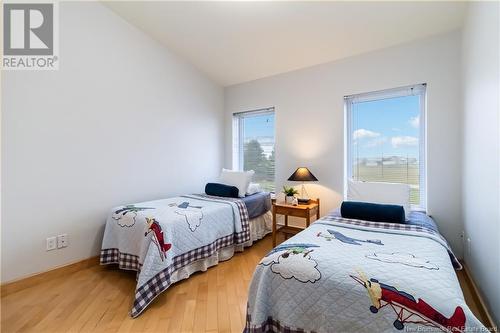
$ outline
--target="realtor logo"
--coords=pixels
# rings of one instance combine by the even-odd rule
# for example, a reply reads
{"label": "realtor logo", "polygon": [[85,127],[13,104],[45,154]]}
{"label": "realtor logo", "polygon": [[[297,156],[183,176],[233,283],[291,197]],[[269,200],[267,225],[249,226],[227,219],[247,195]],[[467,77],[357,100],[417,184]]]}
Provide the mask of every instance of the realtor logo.
{"label": "realtor logo", "polygon": [[3,29],[4,33],[3,38],[3,56],[2,63],[3,69],[58,69],[58,58],[56,52],[55,34],[56,30],[55,11],[55,3],[3,3]]}
{"label": "realtor logo", "polygon": [[53,55],[53,4],[4,4],[4,55]]}

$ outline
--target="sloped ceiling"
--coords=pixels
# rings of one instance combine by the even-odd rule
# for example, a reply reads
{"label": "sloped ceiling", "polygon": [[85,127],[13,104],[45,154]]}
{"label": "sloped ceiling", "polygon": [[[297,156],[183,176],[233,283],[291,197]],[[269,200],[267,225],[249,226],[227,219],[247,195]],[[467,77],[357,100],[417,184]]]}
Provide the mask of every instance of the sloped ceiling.
{"label": "sloped ceiling", "polygon": [[104,3],[115,12],[166,46],[180,56],[186,59],[219,84],[227,86],[268,76],[335,60],[454,30],[462,25],[466,2],[460,2],[287,2],[241,1],[229,2],[152,2],[140,1],[124,2],[114,1]]}

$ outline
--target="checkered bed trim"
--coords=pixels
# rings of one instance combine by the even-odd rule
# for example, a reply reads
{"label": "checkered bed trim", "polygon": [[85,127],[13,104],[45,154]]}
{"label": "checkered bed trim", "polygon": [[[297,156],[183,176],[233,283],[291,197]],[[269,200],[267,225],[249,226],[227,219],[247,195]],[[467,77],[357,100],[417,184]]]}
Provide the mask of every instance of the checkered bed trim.
{"label": "checkered bed trim", "polygon": [[234,202],[237,206],[239,211],[242,228],[241,232],[225,236],[218,239],[212,243],[187,252],[177,256],[172,259],[172,264],[157,274],[142,286],[136,290],[134,303],[131,312],[131,316],[135,318],[160,294],[172,284],[171,279],[172,273],[185,266],[195,261],[209,257],[221,249],[228,246],[241,244],[250,240],[250,228],[248,211],[243,201],[235,198],[224,198],[205,195],[196,195],[190,197],[200,197],[201,199],[219,201],[227,201]]}
{"label": "checkered bed trim", "polygon": [[234,244],[241,244],[246,242],[250,240],[250,231],[249,216],[247,208],[244,202],[240,199],[234,198],[213,196],[205,194],[196,194],[185,197],[192,197],[196,198],[197,197],[201,199],[213,201],[223,201],[235,203],[238,208],[242,227],[242,231],[234,234]]}
{"label": "checkered bed trim", "polygon": [[[305,333],[306,331],[300,328],[291,328],[285,325],[283,325],[278,321],[273,319],[273,317],[268,317],[266,321],[265,321],[259,325],[251,325],[251,316],[247,306],[246,325],[243,332],[246,333]],[[309,333],[315,333],[313,330]]]}
{"label": "checkered bed trim", "polygon": [[111,248],[107,249],[101,249],[100,262],[101,265],[112,264],[118,264],[120,269],[129,270],[140,271],[142,265],[139,262],[139,257],[135,255],[121,252],[116,248]]}
{"label": "checkered bed trim", "polygon": [[220,249],[234,244],[234,240],[233,235],[229,235],[220,238],[212,243],[177,256],[172,259],[172,264],[152,278],[138,289],[136,290],[134,303],[131,312],[131,316],[135,318],[161,293],[165,290],[172,284],[171,279],[172,273],[181,268],[197,260],[206,258],[216,253]]}
{"label": "checkered bed trim", "polygon": [[395,223],[377,222],[345,218],[333,215],[327,215],[314,223],[321,223],[321,221],[328,221],[359,226],[366,227],[381,229],[391,230],[412,231],[427,234],[436,237],[440,239],[447,249],[451,260],[454,267],[459,270],[463,268],[461,264],[454,254],[445,238],[438,232],[432,229],[424,227],[418,225],[404,224]]}

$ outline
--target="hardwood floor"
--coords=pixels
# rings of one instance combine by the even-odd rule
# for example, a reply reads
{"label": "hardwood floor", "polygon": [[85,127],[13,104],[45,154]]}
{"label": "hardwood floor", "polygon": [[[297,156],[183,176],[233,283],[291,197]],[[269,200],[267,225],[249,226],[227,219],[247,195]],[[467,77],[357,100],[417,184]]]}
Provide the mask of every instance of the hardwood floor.
{"label": "hardwood floor", "polygon": [[[135,288],[135,272],[122,271],[109,267],[96,266],[63,276],[51,279],[29,288],[12,293],[1,298],[1,332],[8,332],[197,332],[242,332],[244,325],[246,312],[247,290],[256,264],[271,248],[271,236],[267,237],[242,253],[236,254],[231,260],[221,263],[205,272],[196,273],[188,279],[174,285],[156,299],[143,314],[136,319],[131,319],[128,314],[131,307],[133,292]],[[470,304],[474,312],[478,309],[477,304]],[[467,291],[466,296],[474,300]]]}

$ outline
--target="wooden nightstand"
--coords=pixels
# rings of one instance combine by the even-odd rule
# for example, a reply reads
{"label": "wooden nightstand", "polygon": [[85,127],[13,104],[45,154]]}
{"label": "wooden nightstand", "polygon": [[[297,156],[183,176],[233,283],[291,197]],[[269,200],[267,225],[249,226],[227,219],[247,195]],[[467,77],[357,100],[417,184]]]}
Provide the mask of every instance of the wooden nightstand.
{"label": "wooden nightstand", "polygon": [[[282,232],[286,234],[295,234],[305,229],[304,228],[289,226],[288,223],[288,217],[291,216],[305,218],[306,220],[306,228],[309,227],[311,220],[311,215],[316,215],[316,219],[320,219],[320,199],[313,200],[312,198],[308,204],[301,204],[296,206],[285,204],[278,204],[273,200],[272,208],[273,220],[273,247],[276,247],[276,242],[277,232]],[[277,223],[277,214],[284,215],[285,219],[285,225],[278,228]]]}

